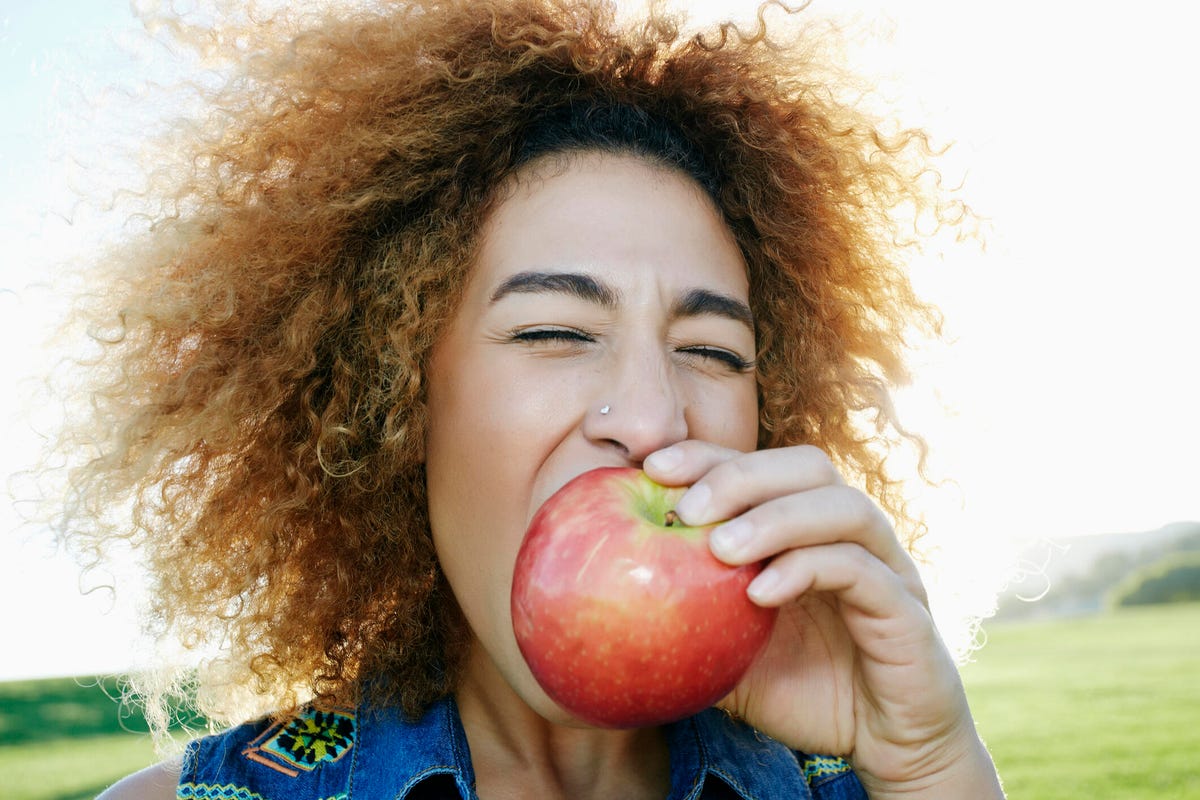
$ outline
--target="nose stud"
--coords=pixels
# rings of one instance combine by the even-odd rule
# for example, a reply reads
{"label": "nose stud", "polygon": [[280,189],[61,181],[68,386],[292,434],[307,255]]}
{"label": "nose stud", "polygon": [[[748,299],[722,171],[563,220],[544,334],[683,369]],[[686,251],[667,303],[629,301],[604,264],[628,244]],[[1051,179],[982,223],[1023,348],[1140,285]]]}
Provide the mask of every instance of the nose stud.
{"label": "nose stud", "polygon": [[600,408],[599,413],[602,415],[606,415],[610,413],[610,406],[607,404]]}

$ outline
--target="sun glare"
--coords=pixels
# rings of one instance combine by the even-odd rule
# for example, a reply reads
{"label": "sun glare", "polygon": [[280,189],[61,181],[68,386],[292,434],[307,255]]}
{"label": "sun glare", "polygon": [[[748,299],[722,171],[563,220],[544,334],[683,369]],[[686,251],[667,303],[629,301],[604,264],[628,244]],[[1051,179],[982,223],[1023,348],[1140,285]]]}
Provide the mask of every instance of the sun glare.
{"label": "sun glare", "polygon": [[[1180,4],[1156,0],[1111,15],[1084,4],[1045,4],[1030,0],[984,5],[938,0],[899,4],[877,0],[816,0],[803,14],[837,18],[845,34],[844,55],[878,89],[868,100],[903,125],[925,128],[946,151],[942,177],[981,218],[979,241],[936,243],[913,266],[913,283],[946,314],[946,336],[941,342],[922,342],[914,354],[914,382],[896,397],[903,423],[929,442],[929,484],[915,477],[915,461],[904,466],[931,529],[922,546],[936,567],[926,570],[940,627],[957,650],[966,650],[974,631],[969,622],[986,613],[1025,543],[1089,534],[1150,530],[1173,521],[1200,520],[1197,480],[1200,340],[1195,322],[1200,273],[1194,238],[1200,163],[1177,138],[1190,130],[1191,77],[1200,73],[1200,58]],[[0,410],[8,421],[6,475],[25,466],[42,430],[18,421],[13,403],[30,402],[22,377],[36,376],[54,356],[33,346],[63,305],[50,286],[56,265],[85,251],[105,222],[73,203],[73,190],[90,190],[110,166],[102,129],[121,123],[123,94],[114,92],[104,117],[65,118],[74,93],[114,84],[135,87],[150,61],[167,55],[132,43],[126,33],[138,26],[123,3],[76,4],[81,14],[10,14],[3,28],[7,120],[0,143],[0,214],[6,248],[0,292],[5,374],[22,388]],[[28,662],[3,662],[9,676],[119,669],[135,630],[126,609],[104,616],[106,600],[79,596],[78,568],[48,557],[47,535],[23,528],[9,542],[0,575],[3,606],[40,610],[4,627],[11,640],[37,640],[46,629],[61,632]],[[758,2],[687,0],[687,11],[696,27],[729,15],[752,26]],[[19,520],[6,507],[5,528],[15,530]]]}

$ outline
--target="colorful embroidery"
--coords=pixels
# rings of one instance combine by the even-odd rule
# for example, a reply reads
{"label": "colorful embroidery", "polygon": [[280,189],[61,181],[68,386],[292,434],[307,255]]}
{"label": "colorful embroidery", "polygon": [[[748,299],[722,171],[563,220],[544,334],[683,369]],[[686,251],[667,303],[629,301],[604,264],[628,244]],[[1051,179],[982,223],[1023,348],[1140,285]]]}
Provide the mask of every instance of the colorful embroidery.
{"label": "colorful embroidery", "polygon": [[809,782],[816,778],[839,774],[851,771],[850,765],[843,759],[831,757],[805,755],[802,766],[805,779]]}
{"label": "colorful embroidery", "polygon": [[233,784],[218,785],[191,783],[179,783],[176,796],[178,800],[266,800],[261,795],[245,787],[237,786]]}
{"label": "colorful embroidery", "polygon": [[[177,791],[177,800],[266,800],[263,796],[244,787],[240,787],[233,784],[217,785],[192,783],[188,782],[179,784]],[[340,793],[323,800],[347,800],[349,796],[345,793]]]}
{"label": "colorful embroidery", "polygon": [[295,770],[311,771],[322,763],[337,761],[353,746],[356,730],[356,722],[353,714],[346,711],[323,710],[308,708],[288,721],[271,727],[243,753],[247,758],[295,778],[300,773]]}

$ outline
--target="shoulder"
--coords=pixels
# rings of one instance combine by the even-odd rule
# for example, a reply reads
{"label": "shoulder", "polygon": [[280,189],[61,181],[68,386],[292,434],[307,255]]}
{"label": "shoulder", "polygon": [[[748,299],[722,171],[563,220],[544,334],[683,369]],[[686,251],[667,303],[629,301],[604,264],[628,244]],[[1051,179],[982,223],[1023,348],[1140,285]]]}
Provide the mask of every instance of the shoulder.
{"label": "shoulder", "polygon": [[96,800],[175,800],[177,787],[179,782],[182,768],[182,761],[179,756],[146,768],[123,779],[110,787],[99,796]]}

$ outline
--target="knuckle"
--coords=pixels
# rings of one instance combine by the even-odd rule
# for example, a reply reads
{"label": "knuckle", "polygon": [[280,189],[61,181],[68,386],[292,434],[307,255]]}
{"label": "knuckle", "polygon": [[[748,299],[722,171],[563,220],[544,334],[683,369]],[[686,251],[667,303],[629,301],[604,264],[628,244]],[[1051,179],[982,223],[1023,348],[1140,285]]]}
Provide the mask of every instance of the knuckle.
{"label": "knuckle", "polygon": [[842,482],[841,474],[837,469],[832,459],[827,452],[813,445],[802,445],[798,448],[808,464],[808,468],[812,471],[815,478],[820,484],[838,484]]}
{"label": "knuckle", "polygon": [[862,573],[874,568],[879,560],[862,545],[855,543],[845,543],[845,553],[856,573]]}
{"label": "knuckle", "polygon": [[701,440],[690,439],[672,444],[671,448],[683,455],[679,465],[672,473],[689,486],[703,483],[713,488],[709,477],[729,456],[726,452],[717,446]]}
{"label": "knuckle", "polygon": [[745,458],[734,457],[725,460],[714,466],[704,481],[711,482],[712,491],[736,496],[742,493],[752,480],[752,471]]}
{"label": "knuckle", "polygon": [[747,512],[745,516],[750,518],[756,530],[760,530],[768,533],[780,530],[789,526],[794,513],[787,502],[767,502],[756,506]]}
{"label": "knuckle", "polygon": [[751,482],[752,478],[752,470],[748,459],[744,458],[732,458],[721,465],[729,474],[729,481],[741,487]]}
{"label": "knuckle", "polygon": [[875,520],[876,508],[874,501],[861,489],[854,487],[842,485],[833,489],[832,494],[837,511],[857,527],[865,526]]}

